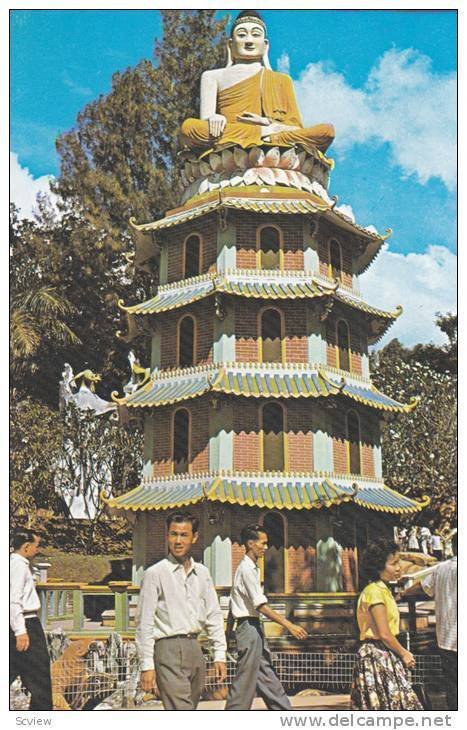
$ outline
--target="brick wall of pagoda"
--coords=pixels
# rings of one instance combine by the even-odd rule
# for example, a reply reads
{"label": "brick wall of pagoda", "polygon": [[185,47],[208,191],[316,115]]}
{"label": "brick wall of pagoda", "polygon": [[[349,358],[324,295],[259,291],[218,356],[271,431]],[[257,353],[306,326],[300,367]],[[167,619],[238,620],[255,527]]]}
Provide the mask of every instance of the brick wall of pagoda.
{"label": "brick wall of pagoda", "polygon": [[[259,471],[261,467],[260,432],[261,420],[260,413],[261,407],[266,401],[245,398],[234,403],[234,416],[233,463],[235,471]],[[313,471],[313,439],[311,409],[310,402],[304,400],[288,401],[282,400],[281,405],[285,407],[286,434],[288,457],[288,471]]]}
{"label": "brick wall of pagoda", "polygon": [[183,262],[184,248],[184,242],[191,234],[200,234],[202,241],[202,260],[201,273],[206,273],[215,269],[217,257],[217,238],[218,230],[217,217],[213,215],[209,215],[180,225],[170,229],[166,229],[161,237],[161,244],[168,244],[168,283],[172,283],[180,280],[184,278],[184,266]]}
{"label": "brick wall of pagoda", "polygon": [[213,359],[214,317],[214,306],[212,297],[195,303],[188,307],[172,310],[159,315],[158,324],[161,334],[161,368],[164,369],[177,367],[178,337],[178,327],[181,320],[187,315],[191,315],[195,319],[196,343],[196,358],[195,365],[202,365],[211,363]]}
{"label": "brick wall of pagoda", "polygon": [[[184,408],[191,416],[190,455],[189,472],[194,473],[209,470],[209,416],[210,402],[208,396],[169,406],[160,407],[153,410],[152,420],[153,436],[153,448],[152,459],[154,476],[165,476],[173,473],[172,453],[174,412],[179,408]],[[360,426],[361,440],[360,456],[361,460],[361,475],[370,478],[375,477],[374,447],[379,445],[379,432],[378,417],[356,404],[348,401],[333,414],[329,435],[332,439],[333,471],[339,473],[349,473],[349,456],[346,426],[346,415],[350,410],[358,414]],[[320,404],[312,399],[291,399],[279,401],[284,409],[286,446],[288,458],[287,470],[293,472],[312,472],[314,468],[314,418],[320,408]],[[236,397],[231,400],[233,411],[233,471],[260,471],[262,467],[261,460],[261,409],[268,400]]]}
{"label": "brick wall of pagoda", "polygon": [[239,297],[234,300],[236,344],[236,361],[241,362],[259,362],[259,344],[258,339],[261,332],[261,312],[268,307],[279,311],[283,318],[285,349],[285,362],[295,362],[306,363],[308,359],[307,321],[306,316],[307,307],[312,306],[303,300],[269,300],[243,299]]}
{"label": "brick wall of pagoda", "polygon": [[275,215],[268,218],[263,215],[240,212],[235,215],[236,241],[236,267],[240,269],[256,269],[257,233],[258,228],[266,224],[276,226],[281,230],[283,236],[284,270],[303,270],[304,266],[303,241],[303,219],[299,217],[295,218],[288,215]]}
{"label": "brick wall of pagoda", "polygon": [[152,420],[153,436],[153,455],[152,460],[154,477],[169,475],[173,473],[173,424],[174,414],[177,409],[182,408],[189,412],[191,419],[189,472],[194,473],[207,471],[209,467],[209,403],[207,399],[198,399],[194,401],[187,401],[171,406],[160,407],[153,410]]}

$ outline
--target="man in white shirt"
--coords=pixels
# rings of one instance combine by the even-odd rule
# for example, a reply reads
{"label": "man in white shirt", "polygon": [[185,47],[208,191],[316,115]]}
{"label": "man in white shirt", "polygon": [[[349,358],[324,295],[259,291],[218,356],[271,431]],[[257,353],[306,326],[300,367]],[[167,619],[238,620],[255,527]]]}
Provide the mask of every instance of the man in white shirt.
{"label": "man in white shirt", "polygon": [[250,525],[243,528],[241,535],[241,540],[247,552],[236,570],[230,598],[230,611],[236,622],[236,638],[238,654],[236,675],[229,690],[225,710],[250,710],[255,695],[262,697],[269,710],[283,711],[292,709],[290,702],[273,668],[269,651],[260,622],[260,614],[284,627],[296,638],[302,640],[309,636],[305,630],[274,611],[267,604],[267,599],[261,588],[258,561],[264,554],[267,548],[268,535],[261,525]]}
{"label": "man in white shirt", "polygon": [[433,556],[440,562],[443,558],[443,548],[441,536],[438,530],[435,530],[431,537],[431,552]]}
{"label": "man in white shirt", "polygon": [[10,662],[9,681],[10,685],[19,675],[23,685],[31,694],[29,710],[52,710],[52,696],[50,670],[50,661],[44,632],[38,616],[40,602],[31,572],[30,561],[37,554],[40,543],[40,537],[32,531],[20,529],[15,531],[13,538],[13,552],[10,557],[10,643],[9,656]]}
{"label": "man in white shirt", "polygon": [[168,516],[167,521],[168,557],[149,567],[144,574],[139,600],[136,636],[136,640],[141,666],[140,682],[142,689],[149,692],[154,689],[156,680],[165,710],[195,710],[205,684],[205,662],[197,636],[204,629],[213,646],[216,677],[221,684],[226,678],[226,644],[222,614],[215,589],[208,569],[200,563],[196,563],[191,556],[191,549],[198,539],[198,519],[186,513],[180,512]]}
{"label": "man in white shirt", "polygon": [[439,563],[434,570],[420,582],[424,592],[435,600],[436,631],[437,640],[447,686],[448,710],[457,710],[458,677],[457,654],[457,533],[453,538],[453,548],[454,556],[449,560]]}

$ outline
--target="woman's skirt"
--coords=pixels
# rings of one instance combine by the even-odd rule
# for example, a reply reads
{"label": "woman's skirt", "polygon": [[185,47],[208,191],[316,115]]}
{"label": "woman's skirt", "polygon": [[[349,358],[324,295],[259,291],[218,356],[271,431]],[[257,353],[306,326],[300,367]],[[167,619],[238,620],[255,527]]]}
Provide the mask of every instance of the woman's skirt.
{"label": "woman's skirt", "polygon": [[351,693],[351,701],[352,709],[359,710],[388,710],[395,711],[399,710],[414,711],[423,709],[411,685],[407,675],[407,671],[401,659],[392,651],[386,647],[382,641],[363,641],[358,651],[354,669]]}

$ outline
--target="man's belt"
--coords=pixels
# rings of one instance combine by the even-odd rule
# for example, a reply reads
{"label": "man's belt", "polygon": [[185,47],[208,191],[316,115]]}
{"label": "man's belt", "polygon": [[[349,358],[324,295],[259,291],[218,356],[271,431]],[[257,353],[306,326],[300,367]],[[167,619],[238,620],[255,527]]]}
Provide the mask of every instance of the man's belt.
{"label": "man's belt", "polygon": [[198,633],[193,632],[191,633],[182,633],[165,637],[160,637],[164,639],[184,638],[193,639],[197,639],[198,635]]}
{"label": "man's belt", "polygon": [[245,621],[257,623],[260,623],[260,619],[259,617],[245,616],[244,617],[236,618],[236,620],[237,626]]}
{"label": "man's belt", "polygon": [[25,619],[32,618],[37,618],[38,616],[38,611],[30,611],[26,612],[23,612],[23,616]]}

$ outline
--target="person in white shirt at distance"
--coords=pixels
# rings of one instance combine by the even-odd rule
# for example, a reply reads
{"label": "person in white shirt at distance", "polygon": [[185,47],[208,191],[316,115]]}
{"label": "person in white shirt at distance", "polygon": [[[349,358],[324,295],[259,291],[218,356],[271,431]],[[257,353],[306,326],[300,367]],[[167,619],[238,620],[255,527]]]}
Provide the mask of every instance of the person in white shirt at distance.
{"label": "person in white shirt at distance", "polygon": [[192,710],[196,709],[205,684],[205,661],[197,637],[204,629],[214,649],[214,663],[216,677],[220,684],[226,680],[226,643],[222,613],[211,577],[207,568],[203,565],[194,561],[191,555],[192,546],[198,541],[198,519],[184,512],[170,514],[167,520],[167,531],[168,557],[149,567],[144,573],[139,601],[136,634],[136,640],[141,666],[140,684],[142,689],[148,692],[154,691],[156,682],[165,710]]}
{"label": "person in white shirt at distance", "polygon": [[254,698],[256,694],[263,698],[268,710],[283,711],[292,709],[290,702],[272,666],[270,654],[260,621],[262,615],[287,629],[295,639],[304,640],[308,635],[305,629],[291,622],[268,606],[267,599],[261,588],[258,561],[264,554],[268,545],[268,537],[263,527],[259,525],[248,525],[241,530],[241,541],[247,551],[236,571],[230,598],[230,611],[236,623],[235,635],[238,653],[236,675],[229,690],[225,710],[240,711],[250,710]]}
{"label": "person in white shirt at distance", "polygon": [[438,563],[432,571],[419,582],[414,583],[411,587],[406,590],[404,595],[418,594],[421,588],[426,595],[435,599],[436,634],[438,649],[441,659],[446,686],[448,710],[457,710],[458,698],[458,673],[457,636],[458,632],[457,609],[457,532],[453,537],[453,549],[454,555],[451,559]]}
{"label": "person in white shirt at distance", "polygon": [[40,544],[40,536],[28,529],[17,529],[13,536],[13,551],[10,556],[10,608],[9,685],[19,676],[23,685],[31,694],[29,710],[52,710],[52,697],[49,655],[45,636],[38,614],[40,603],[31,571],[30,562],[38,552]]}

